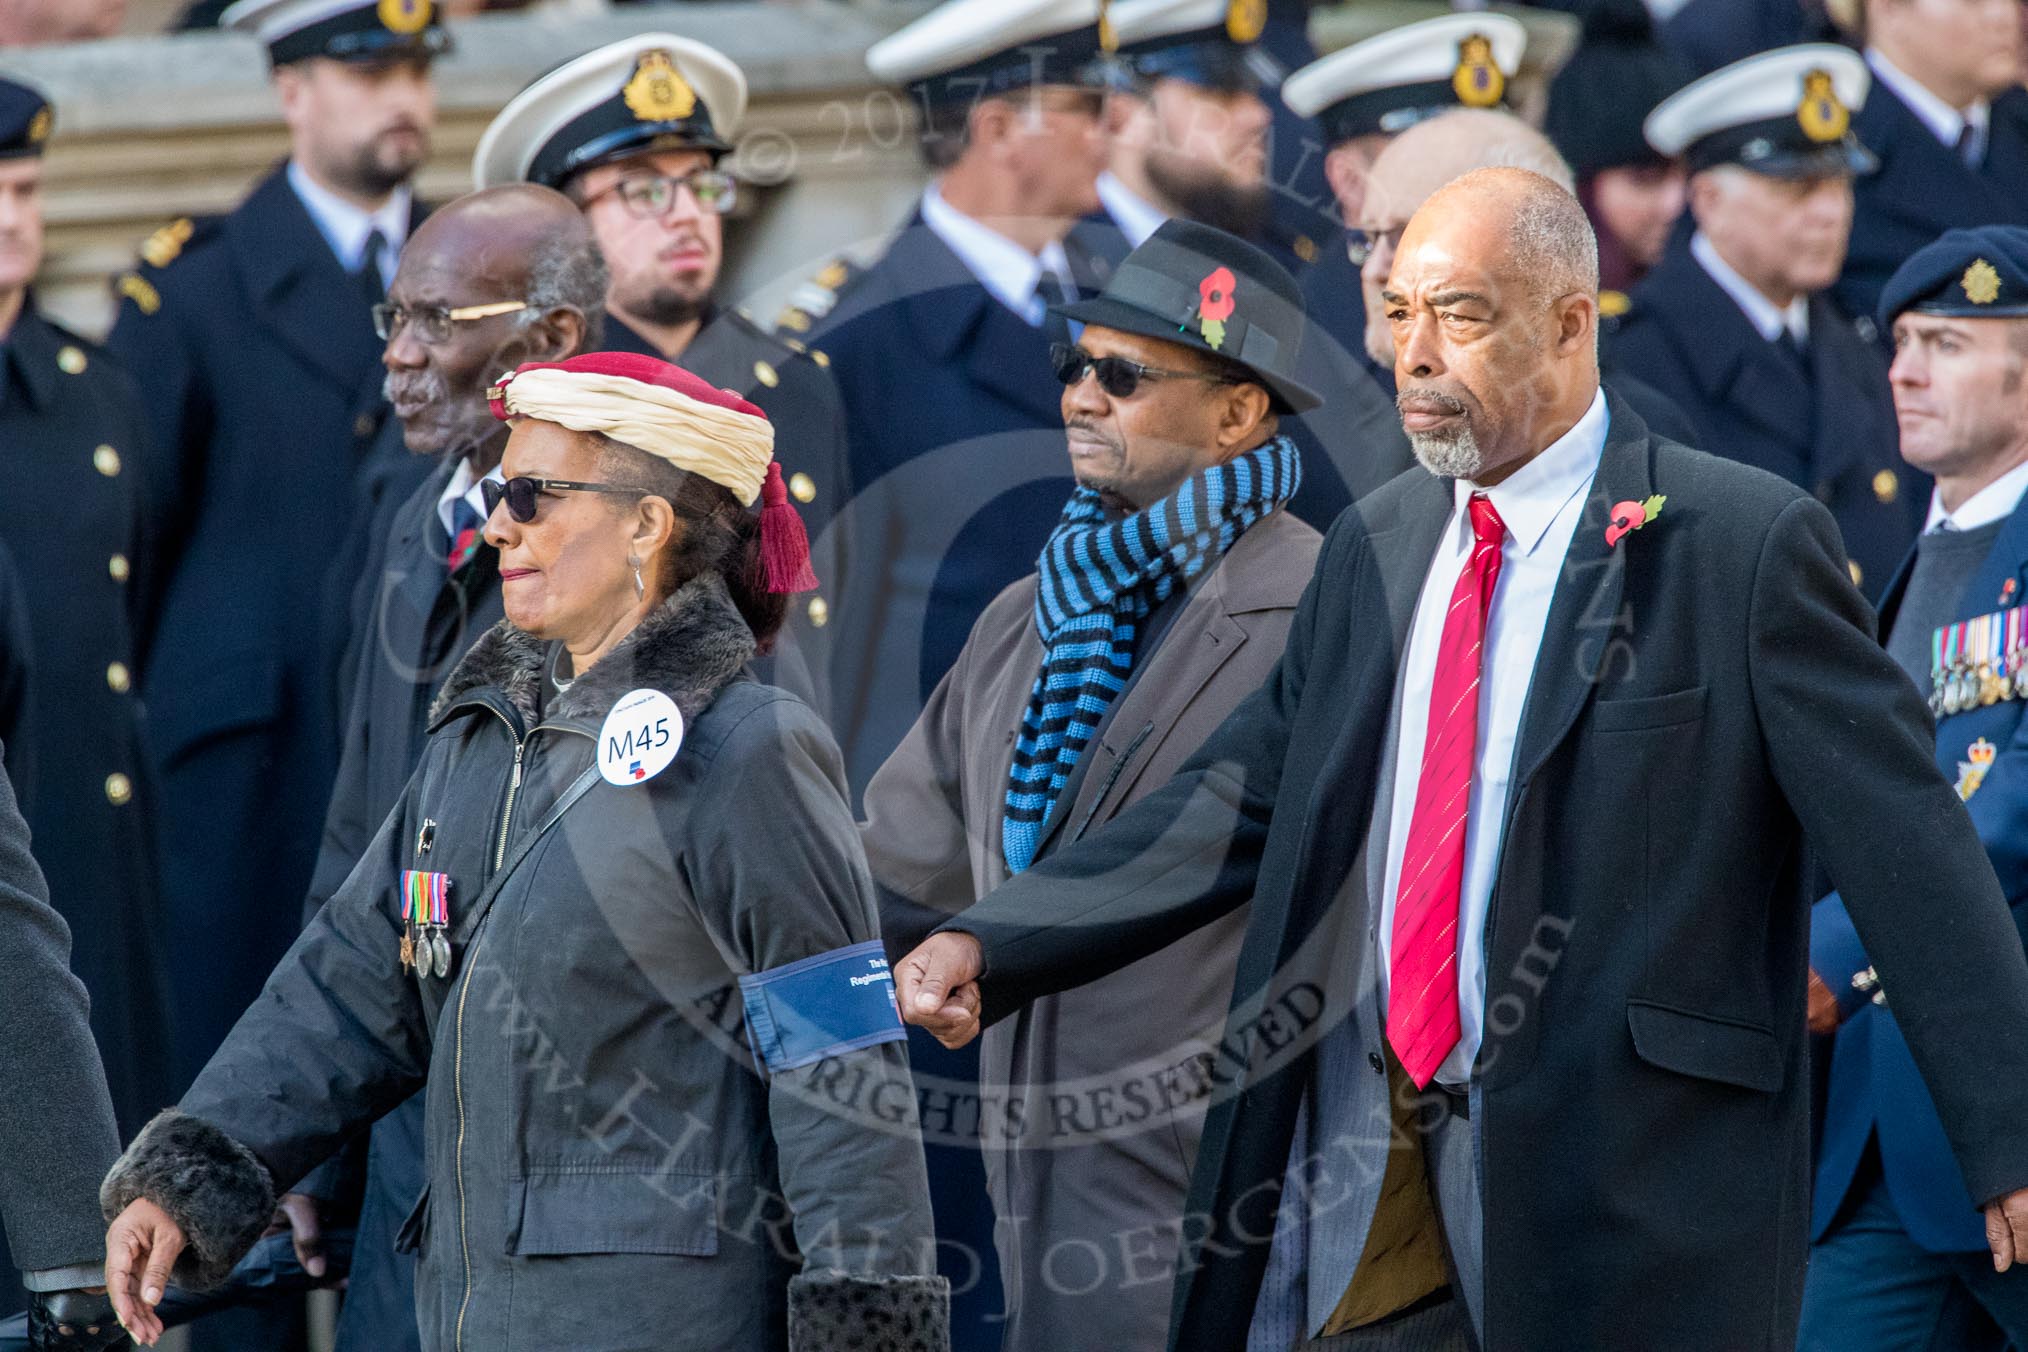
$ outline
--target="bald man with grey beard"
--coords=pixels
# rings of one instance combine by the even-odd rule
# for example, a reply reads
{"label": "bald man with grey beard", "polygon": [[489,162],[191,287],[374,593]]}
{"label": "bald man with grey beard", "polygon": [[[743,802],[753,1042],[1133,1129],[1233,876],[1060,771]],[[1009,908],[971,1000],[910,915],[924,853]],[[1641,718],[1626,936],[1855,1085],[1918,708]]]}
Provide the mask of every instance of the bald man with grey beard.
{"label": "bald man with grey beard", "polygon": [[[496,474],[509,428],[491,416],[486,391],[491,379],[525,361],[558,361],[596,347],[603,331],[607,268],[581,211],[558,191],[514,183],[469,194],[432,213],[411,238],[376,319],[398,446],[385,446],[381,460],[400,455],[406,494],[381,486],[383,499],[357,540],[347,664],[351,679],[341,761],[305,912],[306,922],[348,876],[407,782],[421,751],[429,704],[468,646],[502,617],[496,551],[478,534],[485,515],[480,484]],[[337,1352],[400,1352],[420,1346],[414,1315],[412,1253],[396,1251],[397,1233],[422,1190],[420,1097],[378,1122],[372,1133],[348,1295],[339,1320]],[[347,1191],[345,1168],[323,1168],[280,1202],[300,1260],[313,1277],[325,1275],[323,1204]]]}

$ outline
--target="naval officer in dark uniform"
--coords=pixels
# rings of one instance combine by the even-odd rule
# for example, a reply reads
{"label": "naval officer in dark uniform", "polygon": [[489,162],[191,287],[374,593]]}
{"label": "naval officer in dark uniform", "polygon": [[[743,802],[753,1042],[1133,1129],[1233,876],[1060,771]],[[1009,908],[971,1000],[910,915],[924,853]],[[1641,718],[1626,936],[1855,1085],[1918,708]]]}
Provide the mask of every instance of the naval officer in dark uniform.
{"label": "naval officer in dark uniform", "polygon": [[174,999],[172,1078],[179,1088],[202,1066],[296,934],[336,760],[336,694],[322,607],[304,604],[305,579],[319,578],[348,525],[356,472],[385,415],[379,347],[370,317],[418,212],[407,183],[425,156],[435,107],[428,66],[448,42],[427,1],[333,5],[327,0],[240,0],[226,21],[265,43],[290,135],[291,155],[229,216],[167,226],[143,246],[144,265],[119,280],[122,301],[109,346],[140,384],[151,420],[148,451],[135,468],[146,527],[160,554],[146,591],[153,625],[141,686],[160,774],[162,886]]}
{"label": "naval officer in dark uniform", "polygon": [[1900,263],[1949,228],[1982,224],[2028,225],[2028,89],[2028,51],[2018,34],[2019,6],[1954,0],[1869,0],[1865,6],[1868,67],[1873,75],[1872,91],[1853,122],[1856,135],[1879,159],[1879,170],[1855,185],[1857,211],[1838,297],[1851,313],[1871,315],[1888,277]]}
{"label": "naval officer in dark uniform", "polygon": [[792,334],[775,335],[717,297],[728,219],[738,197],[739,181],[723,166],[748,98],[745,75],[731,59],[701,42],[662,31],[625,38],[578,57],[533,83],[500,111],[482,138],[473,165],[478,187],[525,180],[558,189],[580,203],[611,272],[604,347],[676,362],[719,387],[735,390],[765,411],[779,434],[784,475],[815,547],[813,564],[821,589],[798,599],[767,676],[823,703],[822,673],[810,663],[810,636],[836,619],[831,588],[840,536],[825,529],[848,494],[844,408],[826,355]]}
{"label": "naval officer in dark uniform", "polygon": [[1867,595],[1876,597],[1920,529],[1929,484],[1899,461],[1891,398],[1871,319],[1854,320],[1827,293],[1842,263],[1853,210],[1852,178],[1871,169],[1874,159],[1852,133],[1854,114],[1868,99],[1869,74],[1858,54],[1827,44],[1772,51],[1704,77],[1664,101],[1647,119],[1644,132],[1659,154],[1682,157],[1690,174],[1690,214],[1695,228],[1681,227],[1661,260],[1633,291],[1612,350],[1617,368],[1661,390],[1690,417],[1702,447],[1778,474],[1813,492],[1831,511],[1840,527],[1854,580]]}
{"label": "naval officer in dark uniform", "polygon": [[[1948,232],[1894,272],[1877,315],[1894,344],[1893,389],[1904,457],[1936,477],[1924,534],[1887,588],[1880,611],[1884,646],[1931,701],[1938,768],[1953,778],[2021,929],[2028,926],[2028,855],[2019,822],[2028,805],[2028,636],[2024,631],[2028,560],[2028,228],[1992,226]],[[1804,1293],[1799,1352],[1892,1352],[1914,1348],[1983,1352],[2028,1345],[2028,1268],[1994,1272],[1981,1223],[1896,1013],[1840,895],[1818,901],[1811,922],[1811,1029],[1835,1033],[1822,1144],[1817,1153],[1810,1270]]]}
{"label": "naval officer in dark uniform", "polygon": [[[128,691],[132,642],[124,586],[108,574],[107,558],[133,548],[134,511],[113,445],[134,446],[138,396],[101,352],[37,314],[29,288],[43,257],[42,152],[55,118],[40,92],[0,78],[0,439],[8,464],[8,509],[0,518],[0,732],[9,780],[36,785],[37,834],[57,896],[28,854],[29,830],[8,787],[0,785],[0,1050],[10,1093],[0,1132],[8,1163],[0,1188],[0,1311],[33,1308],[0,1329],[33,1328],[32,1348],[109,1346],[119,1332],[106,1299],[77,1289],[101,1284],[102,1242],[94,1235],[95,1183],[118,1131],[91,1029],[119,1058],[128,1110],[143,1115],[160,1102],[162,987],[143,805],[130,800],[140,771],[137,712]],[[100,1333],[57,1340],[47,1301],[95,1322]],[[41,653],[40,699],[27,698],[32,650]],[[31,607],[11,559],[21,558],[34,587]]]}
{"label": "naval officer in dark uniform", "polygon": [[34,693],[24,725],[6,731],[8,760],[29,752],[34,764],[33,791],[23,802],[53,903],[74,929],[72,965],[91,996],[93,1031],[108,1058],[108,1075],[121,1125],[131,1133],[174,1095],[167,1073],[167,988],[154,854],[147,816],[152,798],[134,687],[141,642],[133,602],[134,570],[141,565],[134,464],[145,437],[140,392],[105,352],[39,314],[28,289],[42,259],[41,155],[54,113],[37,91],[0,79],[0,438],[8,464],[7,510],[0,514],[0,538],[21,571],[35,668]]}

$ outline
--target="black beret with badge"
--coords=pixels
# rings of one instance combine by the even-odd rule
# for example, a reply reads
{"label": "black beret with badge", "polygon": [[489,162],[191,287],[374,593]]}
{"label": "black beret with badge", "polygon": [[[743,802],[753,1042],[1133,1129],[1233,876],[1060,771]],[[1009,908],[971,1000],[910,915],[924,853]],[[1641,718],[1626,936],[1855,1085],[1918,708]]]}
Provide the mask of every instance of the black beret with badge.
{"label": "black beret with badge", "polygon": [[727,56],[701,42],[667,33],[645,33],[604,46],[570,61],[533,82],[506,105],[487,128],[475,153],[473,172],[477,188],[523,180],[557,188],[585,169],[618,159],[664,150],[701,149],[716,158],[732,149],[732,137],[745,111],[748,87],[742,70]]}
{"label": "black beret with badge", "polygon": [[380,62],[407,59],[430,60],[449,51],[452,43],[432,0],[239,0],[220,15],[221,28],[251,34],[265,46],[274,67],[316,57],[359,62]]}
{"label": "black beret with badge", "polygon": [[1854,115],[1865,104],[1872,78],[1863,58],[1849,49],[1829,44],[1805,44],[1772,50],[1738,61],[1698,79],[1663,101],[1647,118],[1642,127],[1648,143],[1663,157],[1681,157],[1691,173],[1731,163],[1770,177],[1809,178],[1872,173],[1879,161],[1850,130]]}
{"label": "black beret with badge", "polygon": [[45,97],[29,86],[0,77],[0,160],[41,155],[54,124],[53,112]]}
{"label": "black beret with badge", "polygon": [[1907,311],[1943,317],[1970,318],[2028,318],[2028,226],[1990,225],[1950,230],[1908,258],[1891,277],[1882,294],[1878,314],[1883,329],[1890,327],[1897,316]]}
{"label": "black beret with badge", "polygon": [[948,0],[869,48],[865,58],[869,72],[884,83],[906,87],[925,106],[952,106],[1040,86],[1088,87],[1101,81],[1101,0]]}
{"label": "black beret with badge", "polygon": [[1373,134],[1396,135],[1419,122],[1458,107],[1489,108],[1503,105],[1508,84],[1518,71],[1528,42],[1525,26],[1507,15],[1479,12],[1438,17],[1397,27],[1325,56],[1291,73],[1282,87],[1282,99],[1296,114],[1317,120],[1330,145]]}
{"label": "black beret with badge", "polygon": [[1286,72],[1259,43],[1267,20],[1267,0],[1121,0],[1102,4],[1098,39],[1107,56],[1104,68],[1115,83],[1130,84],[1172,79],[1210,90],[1257,92],[1277,85]]}
{"label": "black beret with badge", "polygon": [[1262,250],[1224,231],[1182,218],[1172,218],[1122,260],[1099,296],[1051,309],[1070,321],[1180,344],[1245,366],[1273,396],[1277,411],[1301,413],[1319,406],[1323,399],[1294,377],[1302,339],[1308,324],[1301,288],[1285,269]]}

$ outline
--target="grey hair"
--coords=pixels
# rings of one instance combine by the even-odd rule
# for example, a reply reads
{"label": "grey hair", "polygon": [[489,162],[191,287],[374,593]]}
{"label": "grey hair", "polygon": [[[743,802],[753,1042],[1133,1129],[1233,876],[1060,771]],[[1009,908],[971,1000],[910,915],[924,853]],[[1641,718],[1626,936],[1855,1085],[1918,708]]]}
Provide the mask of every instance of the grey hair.
{"label": "grey hair", "polygon": [[577,311],[585,321],[580,351],[598,351],[602,345],[609,270],[591,229],[559,230],[545,235],[531,254],[525,298],[529,308],[518,315],[520,328],[532,326],[545,315],[561,307]]}
{"label": "grey hair", "polygon": [[1595,295],[1599,284],[1597,237],[1581,204],[1567,191],[1530,193],[1516,208],[1510,226],[1510,241],[1516,260],[1526,274],[1535,278],[1539,293],[1548,298],[1579,291]]}

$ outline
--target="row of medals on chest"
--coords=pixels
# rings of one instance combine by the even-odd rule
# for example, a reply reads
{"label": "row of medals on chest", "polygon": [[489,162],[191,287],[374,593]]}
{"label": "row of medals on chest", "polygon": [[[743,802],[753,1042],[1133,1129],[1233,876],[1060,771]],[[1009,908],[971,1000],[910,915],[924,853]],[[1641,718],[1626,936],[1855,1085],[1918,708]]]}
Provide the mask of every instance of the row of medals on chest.
{"label": "row of medals on chest", "polygon": [[1937,629],[1933,634],[1931,711],[1938,718],[2009,699],[2028,699],[2028,624],[2024,624],[2024,606]]}

